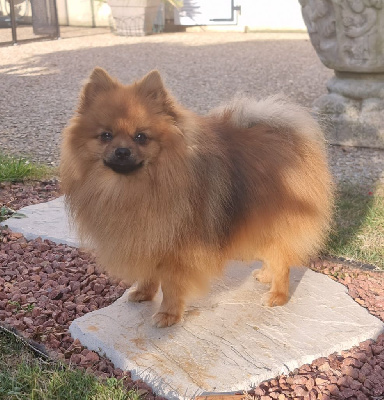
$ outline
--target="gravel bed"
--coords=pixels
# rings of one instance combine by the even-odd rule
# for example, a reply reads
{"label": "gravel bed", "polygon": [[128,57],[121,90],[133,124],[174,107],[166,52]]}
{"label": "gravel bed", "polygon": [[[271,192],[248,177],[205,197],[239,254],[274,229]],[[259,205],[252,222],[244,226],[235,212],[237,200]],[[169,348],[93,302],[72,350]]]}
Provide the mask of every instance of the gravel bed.
{"label": "gravel bed", "polygon": [[[142,381],[132,381],[129,373],[115,368],[109,360],[81,346],[78,340],[73,340],[67,331],[72,320],[87,313],[110,304],[123,294],[126,288],[124,283],[111,280],[99,270],[92,256],[78,249],[39,239],[28,241],[20,234],[4,229],[0,231],[0,322],[17,329],[22,335],[43,345],[51,355],[102,377],[124,378],[128,388],[137,388],[145,399],[161,399]],[[375,341],[368,340],[351,349],[320,358],[299,368],[289,375],[282,375],[261,384],[250,393],[256,399],[298,399],[302,400],[313,399],[382,399],[384,395],[384,333]],[[384,321],[384,272],[359,268],[340,260],[318,259],[311,263],[312,270],[325,274],[346,286],[351,297],[372,314]],[[47,200],[47,196],[54,197],[59,193],[56,181],[28,184],[23,188],[23,184],[3,185],[1,199],[8,199],[14,208]]]}
{"label": "gravel bed", "polygon": [[137,388],[145,399],[159,399],[144,382],[130,380],[130,374],[114,367],[109,360],[83,347],[78,340],[73,340],[68,331],[71,321],[87,313],[111,304],[123,294],[127,287],[121,282],[113,281],[99,271],[92,256],[77,249],[40,239],[28,241],[20,234],[4,229],[0,232],[0,321],[6,326],[14,328],[26,338],[43,345],[53,358],[60,359],[101,377],[110,377],[123,378],[127,388]]}
{"label": "gravel bed", "polygon": [[4,206],[13,210],[16,210],[31,205],[49,201],[59,196],[60,191],[58,181],[57,179],[51,179],[44,181],[37,181],[35,182],[31,181],[10,183],[8,182],[4,183],[0,182],[0,207]]}
{"label": "gravel bed", "polygon": [[[310,107],[315,99],[326,93],[326,83],[334,73],[322,65],[313,48],[306,33],[226,33],[210,32],[165,34],[142,37],[124,37],[113,35],[105,29],[63,29],[62,40],[34,42],[17,46],[0,47],[0,73],[3,77],[0,81],[0,107],[2,119],[0,127],[0,148],[8,154],[23,155],[34,161],[50,165],[58,165],[60,134],[75,110],[79,91],[83,82],[96,65],[106,68],[110,73],[126,83],[132,82],[154,68],[159,69],[165,79],[167,85],[181,103],[200,113],[204,113],[239,92],[260,99],[275,93],[283,93],[293,100]],[[347,175],[349,182],[374,185],[377,180],[384,180],[384,150],[360,149],[330,146],[330,164],[335,177],[342,182]]]}
{"label": "gravel bed", "polygon": [[61,132],[75,110],[80,87],[95,66],[101,66],[125,83],[129,83],[156,68],[160,70],[168,86],[180,102],[198,112],[204,113],[239,92],[261,99],[271,94],[282,93],[309,107],[315,98],[326,92],[325,83],[334,74],[322,65],[313,48],[306,33],[225,33],[212,32],[163,34],[143,37],[124,37],[93,30],[96,34],[50,41],[36,42],[0,48],[0,107],[2,119],[0,127],[0,148],[9,153],[26,155],[34,161],[57,165],[59,157],[58,145]]}
{"label": "gravel bed", "polygon": [[364,186],[374,191],[375,187],[384,184],[384,149],[378,149],[362,148],[338,146],[331,146],[328,147],[329,162],[331,170],[336,182],[347,183],[355,185]]}

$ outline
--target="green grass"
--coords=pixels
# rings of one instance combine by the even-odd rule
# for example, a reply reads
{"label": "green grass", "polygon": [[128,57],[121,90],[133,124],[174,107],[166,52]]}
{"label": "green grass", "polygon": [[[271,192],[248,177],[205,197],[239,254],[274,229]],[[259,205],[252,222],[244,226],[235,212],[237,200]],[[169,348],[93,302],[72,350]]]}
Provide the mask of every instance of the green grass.
{"label": "green grass", "polygon": [[45,361],[37,356],[18,338],[0,328],[0,400],[7,400],[112,400],[139,400],[140,396],[133,390],[127,391],[123,385],[123,381],[114,378],[110,378],[103,382],[99,380],[94,376],[59,363]]}
{"label": "green grass", "polygon": [[26,179],[41,179],[54,174],[55,168],[36,163],[31,162],[24,158],[20,157],[14,157],[6,155],[0,153],[0,182],[11,182],[22,181]]}
{"label": "green grass", "polygon": [[363,263],[372,264],[384,269],[384,185],[369,189],[361,186],[344,184],[338,187],[338,196],[336,205],[335,222],[334,229],[327,244],[326,253],[338,257],[342,257]]}

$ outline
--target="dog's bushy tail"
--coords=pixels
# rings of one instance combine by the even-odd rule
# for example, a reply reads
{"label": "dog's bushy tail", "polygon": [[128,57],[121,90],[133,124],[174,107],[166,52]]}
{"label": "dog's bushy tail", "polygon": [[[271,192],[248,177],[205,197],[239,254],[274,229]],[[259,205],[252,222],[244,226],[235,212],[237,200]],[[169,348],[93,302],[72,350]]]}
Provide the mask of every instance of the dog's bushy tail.
{"label": "dog's bushy tail", "polygon": [[231,101],[216,108],[211,111],[211,115],[226,116],[236,126],[240,128],[249,128],[258,124],[264,124],[277,129],[287,129],[292,130],[305,136],[310,140],[314,140],[320,143],[325,142],[322,126],[311,114],[308,109],[292,102],[288,100],[282,95],[275,95],[259,101],[248,97],[238,96],[231,100]]}
{"label": "dog's bushy tail", "polygon": [[[274,165],[271,160],[280,158],[286,160],[285,166],[274,173],[272,167],[268,174],[268,182],[279,181],[279,187],[285,186],[278,199],[272,197],[268,200],[269,208],[274,204],[277,211],[285,201],[285,216],[276,223],[276,238],[279,234],[287,249],[301,256],[301,262],[316,253],[324,244],[332,222],[334,187],[327,160],[326,143],[321,125],[306,108],[291,102],[281,96],[273,96],[259,101],[245,97],[237,97],[223,105],[211,111],[211,116],[227,121],[236,128],[249,129],[258,125],[262,125],[272,128],[271,136],[282,139],[271,142],[274,148],[261,155],[255,151],[255,156],[265,161],[266,165]],[[254,129],[256,135],[260,130]],[[267,147],[263,147],[264,153]]]}

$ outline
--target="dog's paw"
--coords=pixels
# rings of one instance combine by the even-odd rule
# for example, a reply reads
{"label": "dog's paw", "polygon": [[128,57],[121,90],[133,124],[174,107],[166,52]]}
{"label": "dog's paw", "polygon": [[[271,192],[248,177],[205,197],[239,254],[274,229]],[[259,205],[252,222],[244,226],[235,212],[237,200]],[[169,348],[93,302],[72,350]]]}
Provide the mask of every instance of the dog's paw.
{"label": "dog's paw", "polygon": [[128,295],[128,300],[132,302],[137,302],[150,301],[152,300],[154,296],[153,293],[151,293],[143,291],[137,289],[133,289]]}
{"label": "dog's paw", "polygon": [[181,315],[172,314],[165,312],[158,312],[153,316],[153,320],[154,326],[158,327],[159,328],[168,327],[173,325],[181,320]]}
{"label": "dog's paw", "polygon": [[269,292],[267,295],[266,299],[263,303],[268,306],[270,307],[279,306],[286,304],[289,298],[288,294],[281,292]]}
{"label": "dog's paw", "polygon": [[272,282],[272,278],[265,270],[261,269],[262,270],[257,270],[253,272],[253,274],[254,278],[258,280],[261,283],[265,284],[269,284]]}

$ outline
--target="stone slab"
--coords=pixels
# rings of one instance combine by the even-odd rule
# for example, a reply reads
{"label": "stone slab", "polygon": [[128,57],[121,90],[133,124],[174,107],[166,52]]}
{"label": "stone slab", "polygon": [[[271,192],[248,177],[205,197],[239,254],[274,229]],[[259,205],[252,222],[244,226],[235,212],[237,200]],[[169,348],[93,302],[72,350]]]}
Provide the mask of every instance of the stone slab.
{"label": "stone slab", "polygon": [[[183,321],[173,327],[161,329],[151,326],[151,317],[159,306],[162,296],[159,292],[153,302],[140,304],[127,302],[127,292],[112,305],[88,314],[74,321],[70,327],[72,335],[88,347],[110,358],[117,367],[131,371],[134,379],[140,378],[151,385],[157,393],[171,399],[189,399],[201,394],[246,390],[262,381],[290,371],[321,356],[327,356],[333,352],[348,349],[364,340],[377,337],[383,330],[383,323],[371,315],[348,296],[344,287],[325,276],[303,268],[296,268],[292,271],[289,303],[283,307],[269,308],[262,305],[262,299],[269,288],[254,280],[250,273],[261,264],[246,265],[239,262],[231,262],[224,277],[215,281],[209,294],[203,298],[191,301]],[[78,241],[70,226],[62,197],[52,201],[23,208],[19,212],[25,214],[27,218],[6,220],[3,224],[31,239],[38,237],[78,247]]]}
{"label": "stone slab", "polygon": [[12,231],[22,233],[29,241],[38,237],[51,240],[57,243],[65,244],[77,247],[79,246],[79,242],[74,231],[71,227],[64,203],[64,197],[60,197],[45,203],[42,203],[25,207],[19,210],[18,213],[24,214],[26,218],[13,218],[13,216],[0,224],[9,227]]}
{"label": "stone slab", "polygon": [[304,268],[293,268],[291,279],[291,300],[283,307],[269,308],[262,305],[262,299],[269,288],[256,281],[251,275],[254,269],[260,267],[258,263],[248,266],[238,262],[231,262],[224,278],[215,282],[209,295],[202,299],[191,302],[182,322],[169,328],[154,328],[151,324],[151,317],[156,311],[161,301],[161,292],[153,302],[139,303],[129,303],[127,299],[128,291],[111,306],[95,311],[73,321],[70,327],[71,334],[89,348],[107,356],[119,368],[131,371],[133,379],[141,379],[148,383],[157,393],[171,399],[192,399],[197,395],[238,391],[249,389],[265,380],[290,371],[319,357],[350,348],[369,338],[376,338],[383,330],[382,322],[370,314],[347,295],[345,287],[323,275]]}

